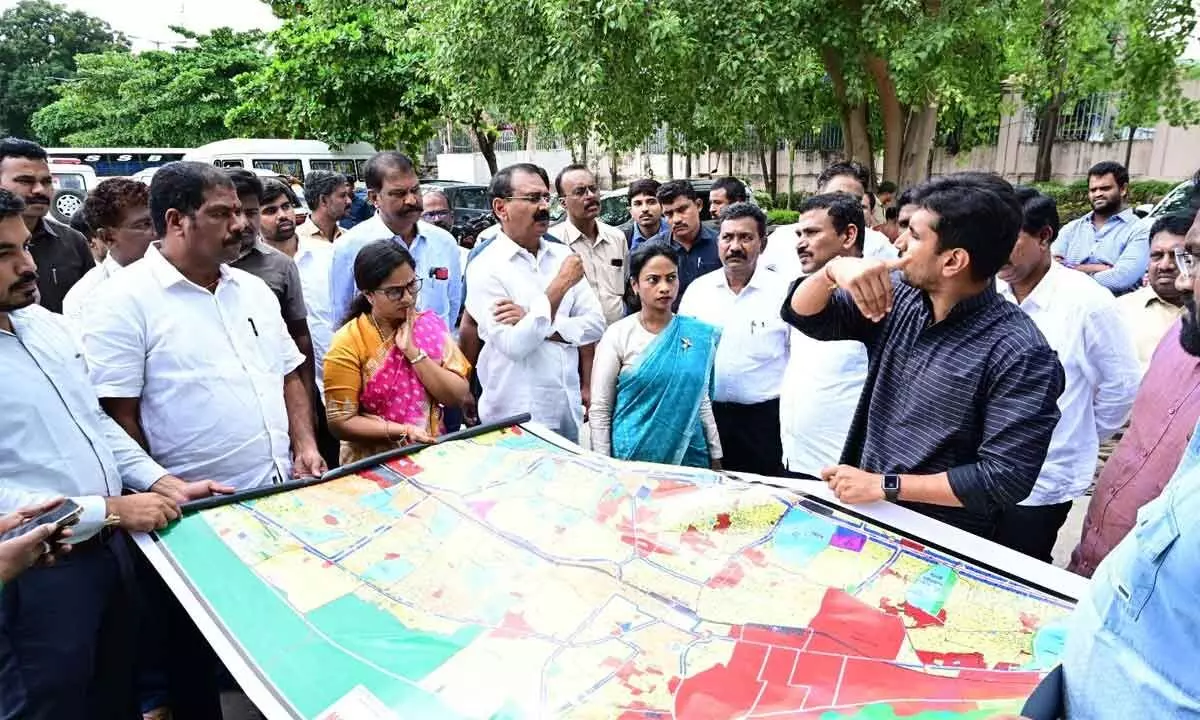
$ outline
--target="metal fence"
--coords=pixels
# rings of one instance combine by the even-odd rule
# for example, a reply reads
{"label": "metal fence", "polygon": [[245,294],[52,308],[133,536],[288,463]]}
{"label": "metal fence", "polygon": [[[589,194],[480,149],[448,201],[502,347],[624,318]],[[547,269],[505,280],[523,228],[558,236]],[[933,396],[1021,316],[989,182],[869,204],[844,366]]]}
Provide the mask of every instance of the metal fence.
{"label": "metal fence", "polygon": [[[1118,124],[1120,93],[1114,92],[1093,93],[1073,103],[1067,103],[1061,112],[1054,142],[1112,142],[1129,139],[1130,127]],[[1023,124],[1022,141],[1028,143],[1038,143],[1044,131],[1038,109],[1026,106],[1023,111]],[[1133,128],[1133,139],[1154,139],[1154,128]]]}

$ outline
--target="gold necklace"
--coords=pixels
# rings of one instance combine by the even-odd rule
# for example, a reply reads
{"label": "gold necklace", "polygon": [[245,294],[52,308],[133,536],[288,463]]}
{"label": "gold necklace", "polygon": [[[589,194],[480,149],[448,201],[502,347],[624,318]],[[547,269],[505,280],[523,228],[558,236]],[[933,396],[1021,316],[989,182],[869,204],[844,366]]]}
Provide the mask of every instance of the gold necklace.
{"label": "gold necklace", "polygon": [[368,312],[368,317],[371,323],[384,342],[388,341],[395,335],[394,331],[385,336],[378,322],[372,312]]}

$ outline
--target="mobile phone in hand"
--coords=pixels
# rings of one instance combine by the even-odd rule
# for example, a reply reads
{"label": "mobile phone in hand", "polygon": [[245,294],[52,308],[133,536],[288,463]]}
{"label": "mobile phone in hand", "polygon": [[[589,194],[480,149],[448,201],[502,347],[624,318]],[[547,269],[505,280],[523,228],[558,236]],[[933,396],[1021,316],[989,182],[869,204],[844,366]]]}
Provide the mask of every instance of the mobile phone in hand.
{"label": "mobile phone in hand", "polygon": [[52,524],[56,526],[55,534],[51,539],[56,539],[63,529],[77,524],[84,508],[72,500],[66,499],[62,504],[55,508],[31,519],[25,524],[26,532],[42,525]]}

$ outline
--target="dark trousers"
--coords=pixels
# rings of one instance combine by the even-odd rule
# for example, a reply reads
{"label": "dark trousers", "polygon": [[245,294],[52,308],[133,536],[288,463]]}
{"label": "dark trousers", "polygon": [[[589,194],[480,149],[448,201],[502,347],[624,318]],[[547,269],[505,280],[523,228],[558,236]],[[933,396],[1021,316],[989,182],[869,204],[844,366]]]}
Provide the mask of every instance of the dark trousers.
{"label": "dark trousers", "polygon": [[29,570],[5,587],[0,595],[0,720],[135,720],[140,717],[134,686],[138,607],[139,599],[126,536],[121,532],[108,537],[82,544],[51,567]]}
{"label": "dark trousers", "polygon": [[171,708],[173,720],[222,720],[219,683],[222,666],[210,646],[176,598],[144,556],[137,549],[135,559],[145,610],[140,646],[138,687],[141,709],[145,711],[164,706]]}
{"label": "dark trousers", "polygon": [[723,452],[722,467],[727,470],[752,473],[769,476],[779,476],[783,475],[779,399],[749,405],[720,402],[712,403]]}
{"label": "dark trousers", "polygon": [[992,539],[997,543],[1047,563],[1053,562],[1052,551],[1057,539],[1057,535],[1067,518],[1073,503],[1069,502],[1044,506],[1014,506],[1003,511],[998,520]]}

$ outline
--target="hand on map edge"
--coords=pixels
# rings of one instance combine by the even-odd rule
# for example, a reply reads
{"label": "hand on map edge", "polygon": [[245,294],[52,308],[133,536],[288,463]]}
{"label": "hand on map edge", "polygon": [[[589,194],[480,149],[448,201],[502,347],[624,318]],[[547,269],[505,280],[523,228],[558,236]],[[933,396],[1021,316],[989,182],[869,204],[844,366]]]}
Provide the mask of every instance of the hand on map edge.
{"label": "hand on map edge", "polygon": [[233,494],[236,488],[210,480],[204,480],[192,482],[185,481],[173,475],[165,475],[151,486],[150,490],[171,499],[177,503],[182,503],[211,496],[215,494]]}
{"label": "hand on map edge", "polygon": [[293,453],[293,478],[299,478],[308,476],[317,477],[324,475],[328,468],[324,460],[315,446],[298,450]]}
{"label": "hand on map edge", "polygon": [[882,484],[883,475],[868,473],[848,465],[838,465],[833,467],[823,469],[820,474],[839,501],[848,504],[859,504],[885,500]]}

